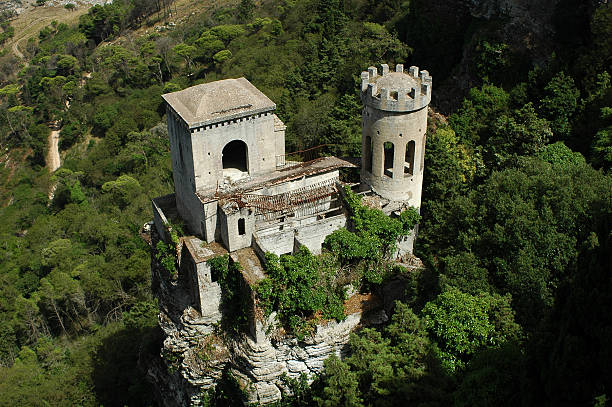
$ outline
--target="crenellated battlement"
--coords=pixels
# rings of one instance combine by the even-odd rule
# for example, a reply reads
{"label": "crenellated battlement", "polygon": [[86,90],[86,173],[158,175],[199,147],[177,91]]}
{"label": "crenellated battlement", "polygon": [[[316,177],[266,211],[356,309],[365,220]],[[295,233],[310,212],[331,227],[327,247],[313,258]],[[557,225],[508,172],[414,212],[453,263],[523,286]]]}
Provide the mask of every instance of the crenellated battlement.
{"label": "crenellated battlement", "polygon": [[417,110],[427,106],[431,102],[432,78],[426,70],[419,71],[418,67],[412,65],[406,73],[403,64],[397,64],[394,72],[390,72],[388,64],[381,64],[381,76],[376,67],[369,67],[368,70],[361,73],[361,99],[364,104],[380,110],[399,112],[407,112]]}

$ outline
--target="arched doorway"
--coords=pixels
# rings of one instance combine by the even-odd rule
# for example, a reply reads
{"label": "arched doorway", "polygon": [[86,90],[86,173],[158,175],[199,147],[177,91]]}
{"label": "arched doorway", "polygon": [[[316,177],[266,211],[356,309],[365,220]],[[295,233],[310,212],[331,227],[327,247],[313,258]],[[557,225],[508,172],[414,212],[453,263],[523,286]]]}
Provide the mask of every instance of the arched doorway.
{"label": "arched doorway", "polygon": [[248,175],[248,147],[242,140],[234,140],[226,145],[223,149],[222,154],[223,177],[238,178]]}

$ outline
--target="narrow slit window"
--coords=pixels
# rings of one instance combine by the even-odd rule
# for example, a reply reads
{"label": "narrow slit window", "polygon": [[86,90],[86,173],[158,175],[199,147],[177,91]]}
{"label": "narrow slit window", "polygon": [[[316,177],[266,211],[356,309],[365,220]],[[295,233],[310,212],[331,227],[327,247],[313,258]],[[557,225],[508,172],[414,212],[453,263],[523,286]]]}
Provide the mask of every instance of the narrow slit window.
{"label": "narrow slit window", "polygon": [[423,135],[422,144],[421,154],[420,161],[420,171],[422,174],[424,167],[424,158],[426,141],[426,137],[424,136]]}
{"label": "narrow slit window", "polygon": [[415,141],[409,141],[406,146],[405,158],[404,169],[404,174],[407,176],[412,176],[414,173],[415,148]]}
{"label": "narrow slit window", "polygon": [[393,176],[394,149],[394,144],[391,142],[384,142],[384,175],[392,178]]}
{"label": "narrow slit window", "polygon": [[238,231],[239,235],[245,235],[246,233],[245,223],[245,219],[244,218],[240,218],[238,221]]}
{"label": "narrow slit window", "polygon": [[365,155],[365,167],[366,171],[372,173],[372,147],[371,138],[370,136],[366,136],[365,143],[365,151],[364,149]]}

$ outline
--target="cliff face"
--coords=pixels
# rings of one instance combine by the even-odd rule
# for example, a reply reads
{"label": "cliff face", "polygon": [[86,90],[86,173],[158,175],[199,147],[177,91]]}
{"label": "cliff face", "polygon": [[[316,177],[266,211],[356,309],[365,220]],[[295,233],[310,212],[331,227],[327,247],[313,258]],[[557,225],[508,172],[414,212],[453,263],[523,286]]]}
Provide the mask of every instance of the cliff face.
{"label": "cliff face", "polygon": [[503,40],[515,48],[523,49],[530,53],[536,63],[540,62],[549,57],[553,49],[553,40],[555,33],[553,19],[556,7],[562,0],[467,0],[468,9],[471,15],[476,18],[488,20],[496,19],[500,21],[499,30]]}
{"label": "cliff face", "polygon": [[[415,57],[422,58],[432,64],[432,75],[441,78],[434,97],[435,108],[446,114],[453,112],[458,107],[470,88],[481,85],[483,72],[477,71],[478,62],[482,52],[482,40],[494,44],[506,44],[507,56],[511,55],[514,64],[520,64],[520,70],[528,70],[530,66],[544,64],[555,51],[557,35],[555,21],[558,5],[564,2],[576,0],[431,0],[423,3],[415,21],[408,21],[414,24],[423,20],[437,24],[438,30],[445,32],[443,37],[433,34],[426,36],[415,51]],[[452,56],[442,57],[445,65],[435,64],[440,59],[439,52],[440,46],[445,49],[445,53]],[[405,40],[410,44],[411,38],[406,36]]]}
{"label": "cliff face", "polygon": [[165,336],[160,359],[150,365],[149,376],[159,390],[159,400],[166,406],[200,405],[203,392],[217,384],[225,371],[230,371],[245,392],[245,403],[266,404],[280,399],[283,392],[289,391],[282,377],[297,378],[304,374],[310,379],[322,372],[325,359],[334,354],[342,357],[345,353],[350,333],[359,326],[379,324],[388,320],[381,301],[371,301],[371,306],[362,306],[364,302],[359,294],[354,294],[352,302],[360,305],[341,322],[331,321],[317,325],[313,333],[302,340],[286,335],[276,320],[274,312],[266,321],[261,318],[255,323],[251,333],[231,335],[223,331],[220,323],[225,311],[221,304],[221,288],[215,283],[199,294],[206,298],[207,307],[201,313],[192,307],[189,283],[180,279],[172,280],[152,255],[153,288],[160,305],[159,321]]}

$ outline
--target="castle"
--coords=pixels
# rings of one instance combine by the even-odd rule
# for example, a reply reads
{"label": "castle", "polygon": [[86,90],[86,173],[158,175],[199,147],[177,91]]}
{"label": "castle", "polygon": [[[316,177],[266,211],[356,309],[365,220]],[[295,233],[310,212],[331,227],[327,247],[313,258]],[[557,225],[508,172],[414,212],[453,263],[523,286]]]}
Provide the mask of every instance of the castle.
{"label": "castle", "polygon": [[[190,235],[179,239],[177,246],[178,273],[172,277],[153,272],[153,288],[160,299],[160,322],[167,335],[164,348],[183,354],[184,365],[195,339],[211,334],[222,313],[221,289],[211,272],[208,260],[228,253],[232,261],[240,263],[245,295],[251,298],[253,310],[249,315],[250,343],[247,353],[270,345],[264,328],[268,322],[256,317],[254,294],[251,288],[265,277],[264,253],[291,254],[303,245],[315,254],[320,253],[324,238],[337,229],[348,226],[348,214],[342,199],[345,184],[340,180],[340,170],[356,166],[337,157],[324,157],[306,162],[286,161],[284,124],[274,113],[276,105],[245,78],[222,80],[163,95],[166,106],[175,194],[153,199],[154,225],[160,240],[171,242],[172,219],[181,219]],[[362,154],[360,170],[361,184],[349,185],[390,216],[398,216],[407,206],[420,207],[423,174],[428,105],[431,99],[432,80],[428,73],[413,66],[406,71],[399,63],[393,72],[383,63],[380,73],[375,66],[361,73],[361,97],[363,104]],[[332,334],[327,353],[316,353],[315,363],[310,359],[308,349],[303,350],[304,357],[293,364],[303,370],[291,370],[286,361],[292,358],[275,349],[269,363],[273,372],[260,378],[237,368],[235,373],[255,383],[254,400],[260,402],[278,400],[277,380],[282,371],[292,374],[321,372],[322,360],[317,359],[337,350],[342,341]],[[411,254],[415,232],[398,240],[396,255],[399,260]],[[360,321],[348,318],[343,333]],[[205,387],[214,381],[207,372],[209,380],[197,385]],[[272,351],[266,350],[268,358]]]}

